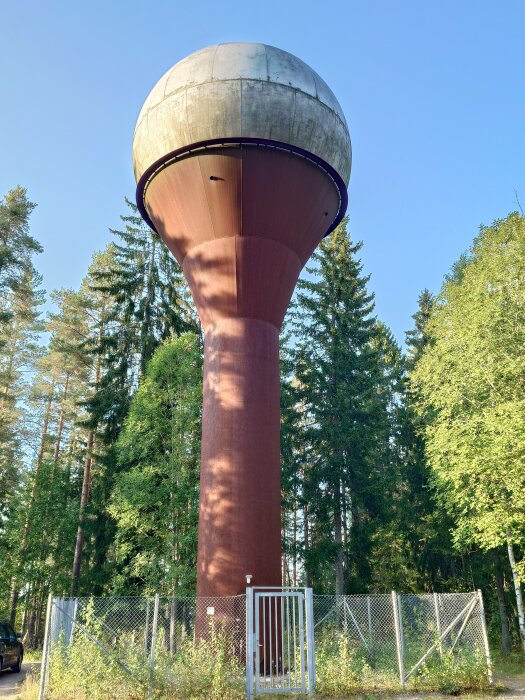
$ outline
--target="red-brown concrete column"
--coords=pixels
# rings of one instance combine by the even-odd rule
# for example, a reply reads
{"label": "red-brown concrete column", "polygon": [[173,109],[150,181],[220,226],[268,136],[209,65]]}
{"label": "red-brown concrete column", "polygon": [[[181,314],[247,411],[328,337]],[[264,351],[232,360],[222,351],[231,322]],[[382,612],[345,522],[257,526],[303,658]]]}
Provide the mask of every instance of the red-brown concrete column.
{"label": "red-brown concrete column", "polygon": [[[280,455],[279,356],[278,333],[300,272],[336,215],[340,205],[340,194],[332,177],[316,163],[283,149],[233,144],[200,150],[157,171],[148,184],[145,202],[156,229],[182,266],[205,332],[205,358],[197,590],[199,597],[232,596],[245,592],[246,575],[251,573],[254,586],[281,586],[280,505]],[[203,637],[207,628],[203,617],[201,623]]]}
{"label": "red-brown concrete column", "polygon": [[281,586],[280,489],[280,455],[279,346],[278,329],[271,323],[250,318],[231,318],[218,321],[206,331],[204,379],[197,596],[224,596],[245,592],[247,574],[253,575],[253,585]]}

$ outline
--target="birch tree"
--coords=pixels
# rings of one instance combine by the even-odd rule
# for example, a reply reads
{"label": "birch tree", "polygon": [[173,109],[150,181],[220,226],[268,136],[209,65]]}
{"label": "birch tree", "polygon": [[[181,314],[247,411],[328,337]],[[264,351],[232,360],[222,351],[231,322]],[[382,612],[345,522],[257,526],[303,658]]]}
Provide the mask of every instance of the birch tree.
{"label": "birch tree", "polygon": [[506,546],[513,577],[521,637],[525,650],[525,624],[522,593],[516,551],[522,552],[525,539],[525,352],[525,218],[515,213],[505,219],[496,221],[489,227],[482,227],[469,252],[445,281],[428,328],[433,341],[424,350],[412,377],[414,390],[419,399],[419,410],[426,415],[426,451],[441,502],[454,518],[454,538],[459,547],[473,542],[486,551]]}

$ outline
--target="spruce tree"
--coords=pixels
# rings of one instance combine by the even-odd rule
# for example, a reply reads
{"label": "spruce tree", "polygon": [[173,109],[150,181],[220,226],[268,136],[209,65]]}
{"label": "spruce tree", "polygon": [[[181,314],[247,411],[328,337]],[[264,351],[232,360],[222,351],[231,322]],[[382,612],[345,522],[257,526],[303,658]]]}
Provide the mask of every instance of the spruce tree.
{"label": "spruce tree", "polygon": [[108,312],[96,336],[93,351],[100,359],[100,375],[95,392],[85,404],[90,417],[86,425],[98,432],[98,446],[96,452],[98,479],[93,481],[91,498],[93,506],[89,521],[88,550],[90,591],[102,592],[111,574],[112,561],[109,556],[115,534],[114,521],[108,515],[107,507],[111,494],[111,484],[123,467],[119,465],[116,445],[130,406],[131,400],[147,364],[162,341],[190,330],[198,330],[194,313],[179,265],[154,231],[150,230],[139,215],[136,206],[127,201],[131,213],[121,217],[125,225],[122,231],[112,231],[117,241],[111,244],[107,252],[108,258],[101,269],[92,268],[90,272],[92,292],[105,296]]}
{"label": "spruce tree", "polygon": [[297,339],[295,379],[297,383],[308,452],[303,481],[308,508],[306,528],[308,532],[308,550],[304,552],[306,568],[313,583],[318,589],[331,589],[330,578],[335,579],[336,593],[362,589],[370,579],[370,569],[366,554],[385,503],[385,494],[391,479],[389,447],[389,396],[391,380],[383,345],[385,330],[375,319],[373,295],[367,291],[368,277],[362,276],[362,266],[357,257],[362,244],[352,244],[344,221],[321,245],[313,257],[314,266],[307,270],[311,277],[299,280],[296,309],[292,327]]}

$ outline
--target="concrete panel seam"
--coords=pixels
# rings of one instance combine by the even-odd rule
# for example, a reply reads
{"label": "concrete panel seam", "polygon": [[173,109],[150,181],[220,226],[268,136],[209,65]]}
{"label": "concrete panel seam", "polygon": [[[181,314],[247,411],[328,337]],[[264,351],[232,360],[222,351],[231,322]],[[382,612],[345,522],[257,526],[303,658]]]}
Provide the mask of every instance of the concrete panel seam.
{"label": "concrete panel seam", "polygon": [[[190,86],[183,86],[172,91],[164,96],[162,100],[148,108],[137,123],[135,129],[135,134],[143,120],[150,112],[155,110],[162,102],[170,98],[174,95],[183,91],[186,91],[191,88],[199,88],[206,85],[217,83],[217,80],[209,80]],[[300,93],[313,101],[318,102],[335,115],[340,124],[347,130],[348,126],[345,119],[342,119],[340,115],[328,104],[323,100],[315,96],[310,94],[298,87],[289,85],[283,82],[276,82],[275,84],[283,86],[295,93]],[[264,84],[273,84],[272,81],[264,80],[257,78],[230,78],[227,80],[220,81],[224,83],[229,82],[239,82],[246,81]]]}

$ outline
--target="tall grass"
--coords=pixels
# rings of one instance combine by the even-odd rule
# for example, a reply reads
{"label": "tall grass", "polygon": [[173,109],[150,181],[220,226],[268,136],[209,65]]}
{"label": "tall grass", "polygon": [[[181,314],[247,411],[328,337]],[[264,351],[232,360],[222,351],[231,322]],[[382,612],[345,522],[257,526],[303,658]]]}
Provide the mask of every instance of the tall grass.
{"label": "tall grass", "polygon": [[[57,644],[51,654],[47,700],[141,700],[147,696],[148,686],[156,700],[245,700],[244,668],[232,650],[231,639],[221,630],[212,630],[209,638],[196,644],[190,639],[184,641],[174,655],[168,653],[161,634],[157,643],[154,673],[149,673],[149,661],[142,650],[132,647],[120,650],[119,659],[132,671],[131,675],[81,632],[76,632],[70,645]],[[92,620],[89,628],[96,637],[96,621]]]}
{"label": "tall grass", "polygon": [[[316,658],[317,690],[322,697],[346,698],[360,692],[367,692],[379,690],[399,691],[400,683],[395,654],[395,648],[377,647],[371,645],[368,649],[362,644],[358,644],[342,632],[333,627],[319,635],[316,641]],[[450,694],[489,689],[489,680],[485,656],[481,650],[472,650],[463,649],[456,653],[447,651],[441,656],[435,651],[407,682],[407,690],[439,691]],[[419,652],[419,659],[426,650],[422,648]]]}
{"label": "tall grass", "polygon": [[[155,670],[149,673],[149,660],[142,648],[123,638],[105,642],[111,654],[101,649],[80,630],[76,630],[69,644],[57,643],[50,656],[49,684],[45,700],[142,700],[147,697],[148,687],[154,700],[245,700],[245,676],[244,661],[234,647],[232,638],[219,626],[212,625],[206,639],[195,644],[192,638],[182,639],[175,654],[169,654],[164,630],[160,630],[156,648]],[[316,636],[317,693],[324,698],[343,698],[376,691],[400,691],[395,646],[369,642],[368,646],[350,639],[344,631],[334,625],[321,629]],[[436,651],[407,683],[409,690],[441,691],[454,694],[470,690],[480,691],[488,687],[486,661],[482,652],[463,649],[458,653],[444,652],[441,657]],[[103,639],[105,633],[89,607],[82,624],[98,639]],[[21,697],[25,700],[32,700],[36,697],[35,684],[31,681]],[[427,649],[411,647],[407,652],[407,658],[420,658]],[[133,673],[128,674],[118,661],[126,665]]]}

